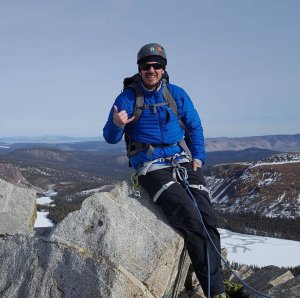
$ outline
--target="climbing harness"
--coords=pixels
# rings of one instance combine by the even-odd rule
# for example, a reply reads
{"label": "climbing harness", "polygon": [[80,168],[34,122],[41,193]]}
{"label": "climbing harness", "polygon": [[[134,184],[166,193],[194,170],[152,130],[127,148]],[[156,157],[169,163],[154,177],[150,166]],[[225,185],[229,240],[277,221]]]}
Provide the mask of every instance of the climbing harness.
{"label": "climbing harness", "polygon": [[[187,180],[188,179],[187,172],[180,169],[186,169],[183,167],[178,168],[177,166],[176,166],[178,162],[173,156],[173,158],[165,159],[164,160],[170,163],[170,164],[173,168],[173,174],[172,172],[173,180],[170,181],[164,184],[155,194],[153,198],[153,201],[156,202],[161,194],[173,184],[177,182],[177,178],[182,181],[185,179]],[[207,192],[208,194],[210,193],[209,191],[204,185],[200,184],[199,185],[193,184],[189,184],[190,189],[191,188],[194,188],[199,190]]]}
{"label": "climbing harness", "polygon": [[[172,157],[166,158],[159,158],[148,162],[144,162],[142,167],[137,170],[136,172],[131,175],[132,190],[131,194],[132,194],[136,197],[140,197],[140,193],[139,186],[138,177],[142,175],[145,175],[149,172],[159,169],[170,167],[171,165],[172,160],[176,160],[179,163],[183,163],[190,162],[190,156],[185,152],[181,152],[183,153],[173,155]],[[173,184],[177,181],[176,176],[173,172],[173,180],[163,185],[156,193],[153,198],[153,201],[156,202],[161,194]]]}

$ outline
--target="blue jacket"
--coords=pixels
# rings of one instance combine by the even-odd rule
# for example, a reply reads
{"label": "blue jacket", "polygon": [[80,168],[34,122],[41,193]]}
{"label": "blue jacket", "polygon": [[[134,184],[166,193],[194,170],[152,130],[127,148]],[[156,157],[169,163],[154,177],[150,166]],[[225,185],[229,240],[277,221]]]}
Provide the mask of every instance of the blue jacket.
{"label": "blue jacket", "polygon": [[[107,121],[103,130],[103,136],[108,143],[115,144],[121,140],[125,130],[129,135],[131,140],[137,141],[141,143],[158,145],[163,144],[176,144],[184,137],[184,129],[181,127],[177,117],[167,105],[156,107],[156,112],[152,109],[144,109],[138,121],[134,122],[133,124],[129,123],[124,127],[118,127],[113,121],[113,114],[114,108],[112,107]],[[185,125],[188,131],[191,142],[188,146],[191,152],[193,158],[200,159],[204,164],[205,158],[205,152],[203,131],[200,118],[191,100],[185,91],[181,88],[172,84],[168,84],[168,88],[172,95],[177,105],[179,115],[181,120]],[[137,169],[142,166],[144,162],[150,161],[155,159],[173,156],[174,154],[182,152],[182,148],[177,145],[173,146],[155,147],[152,155],[147,154],[147,148],[130,157],[130,162],[133,168]],[[135,102],[135,90],[128,88],[123,91],[116,99],[115,104],[119,111],[126,110],[129,119],[133,115]],[[150,105],[156,103],[165,102],[162,93],[162,88],[154,91],[149,91],[142,87],[145,99],[145,105]]]}

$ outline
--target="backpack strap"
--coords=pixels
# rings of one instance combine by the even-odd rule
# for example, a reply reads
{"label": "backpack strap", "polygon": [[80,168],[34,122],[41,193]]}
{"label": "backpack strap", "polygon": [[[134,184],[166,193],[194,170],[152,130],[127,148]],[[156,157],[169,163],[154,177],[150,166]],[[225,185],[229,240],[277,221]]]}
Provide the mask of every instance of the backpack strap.
{"label": "backpack strap", "polygon": [[135,117],[131,123],[138,121],[144,108],[144,96],[142,91],[139,85],[139,83],[141,79],[141,77],[139,73],[138,73],[133,76],[128,78],[125,78],[123,82],[123,89],[130,88],[131,88],[134,90],[136,98],[135,100],[135,104],[133,114]]}
{"label": "backpack strap", "polygon": [[[182,121],[179,114],[178,113],[178,108],[176,103],[172,95],[167,86],[167,80],[168,79],[164,78],[162,80],[162,93],[165,100],[173,112],[177,117],[181,127],[184,129],[185,133],[185,139],[187,143],[191,143],[191,139],[190,139],[188,131],[185,124]],[[187,147],[188,148],[186,144],[184,149],[186,151]]]}
{"label": "backpack strap", "polygon": [[131,87],[135,90],[136,98],[135,103],[134,110],[133,114],[135,117],[132,122],[133,123],[139,120],[139,119],[144,108],[144,96],[141,90],[136,83]]}
{"label": "backpack strap", "polygon": [[167,86],[167,81],[164,77],[162,80],[162,94],[168,106],[170,107],[174,114],[178,116],[178,110],[177,105],[174,99]]}

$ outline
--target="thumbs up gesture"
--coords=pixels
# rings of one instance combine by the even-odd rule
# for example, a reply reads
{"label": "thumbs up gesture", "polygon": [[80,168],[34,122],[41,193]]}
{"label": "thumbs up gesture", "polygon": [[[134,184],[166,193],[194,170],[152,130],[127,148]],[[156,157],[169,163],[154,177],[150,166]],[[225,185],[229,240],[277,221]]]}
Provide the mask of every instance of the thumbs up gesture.
{"label": "thumbs up gesture", "polygon": [[128,118],[128,115],[126,111],[125,110],[121,110],[119,113],[118,109],[116,105],[114,105],[113,119],[115,124],[121,127],[122,127],[134,120],[135,116],[133,116],[130,118]]}

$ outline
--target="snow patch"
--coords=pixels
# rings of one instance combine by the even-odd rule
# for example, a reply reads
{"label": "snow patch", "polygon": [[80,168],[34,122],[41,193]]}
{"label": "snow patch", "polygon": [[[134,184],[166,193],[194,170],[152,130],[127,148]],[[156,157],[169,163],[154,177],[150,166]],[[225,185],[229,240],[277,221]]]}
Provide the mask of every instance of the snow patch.
{"label": "snow patch", "polygon": [[53,200],[49,197],[44,197],[46,196],[42,197],[36,199],[36,203],[40,205],[49,205],[53,203]]}
{"label": "snow patch", "polygon": [[220,204],[225,203],[227,202],[229,198],[228,195],[224,195],[226,196],[223,196],[221,200],[219,202]]}
{"label": "snow patch", "polygon": [[34,225],[34,228],[43,227],[50,227],[54,225],[54,223],[50,220],[49,220],[47,216],[48,216],[49,212],[41,211],[40,213],[38,210],[37,214],[37,218]]}
{"label": "snow patch", "polygon": [[[48,217],[49,212],[45,211],[37,211],[37,218],[34,225],[35,228],[42,227],[50,227],[54,225],[54,224]],[[51,189],[43,193],[45,195],[41,197],[36,199],[36,203],[39,205],[49,205],[54,206],[52,197],[57,195],[57,191],[56,193],[55,191]]]}
{"label": "snow patch", "polygon": [[53,190],[51,189],[44,193],[45,196],[50,196],[50,197],[58,195],[56,194],[58,193]]}
{"label": "snow patch", "polygon": [[102,186],[98,188],[87,190],[85,190],[78,193],[80,194],[92,194],[100,191],[106,188],[107,186],[108,185],[103,185],[105,186]]}

